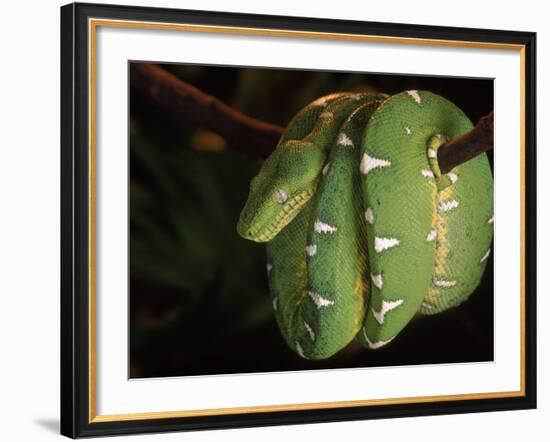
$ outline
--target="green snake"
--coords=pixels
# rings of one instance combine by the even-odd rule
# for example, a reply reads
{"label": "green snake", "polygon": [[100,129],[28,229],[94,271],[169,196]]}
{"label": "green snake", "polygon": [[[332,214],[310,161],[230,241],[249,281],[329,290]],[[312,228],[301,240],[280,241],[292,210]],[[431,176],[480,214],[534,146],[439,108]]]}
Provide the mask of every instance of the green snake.
{"label": "green snake", "polygon": [[248,199],[241,213],[237,229],[242,238],[267,243],[267,270],[274,311],[282,335],[290,348],[305,359],[329,358],[356,338],[367,348],[376,349],[392,341],[417,314],[432,315],[456,306],[465,301],[479,284],[486,266],[493,234],[493,179],[487,155],[482,154],[456,167],[448,174],[441,174],[437,159],[437,148],[473,129],[472,123],[461,110],[448,100],[431,92],[410,90],[395,95],[352,93],[331,94],[310,103],[291,120],[276,147],[251,182]]}

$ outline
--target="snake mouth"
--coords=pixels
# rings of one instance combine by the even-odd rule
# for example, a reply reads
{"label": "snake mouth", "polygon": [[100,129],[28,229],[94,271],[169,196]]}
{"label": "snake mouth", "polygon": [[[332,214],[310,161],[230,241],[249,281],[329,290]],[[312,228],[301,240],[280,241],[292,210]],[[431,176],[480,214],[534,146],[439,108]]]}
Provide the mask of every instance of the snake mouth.
{"label": "snake mouth", "polygon": [[287,225],[296,217],[301,210],[309,201],[314,193],[315,189],[309,189],[298,194],[289,199],[281,208],[272,222],[257,229],[250,228],[243,232],[241,232],[241,236],[256,242],[269,242]]}

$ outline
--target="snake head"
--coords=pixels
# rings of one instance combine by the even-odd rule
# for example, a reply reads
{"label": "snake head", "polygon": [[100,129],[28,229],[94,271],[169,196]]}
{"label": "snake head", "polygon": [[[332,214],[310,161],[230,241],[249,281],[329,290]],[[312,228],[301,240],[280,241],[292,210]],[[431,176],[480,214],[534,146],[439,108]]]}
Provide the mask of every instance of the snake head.
{"label": "snake head", "polygon": [[240,216],[236,231],[244,238],[258,242],[267,242],[274,238],[285,226],[289,224],[307,203],[315,192],[325,157],[323,153],[305,143],[289,140],[278,147],[263,164],[258,174],[251,182],[249,196]]}

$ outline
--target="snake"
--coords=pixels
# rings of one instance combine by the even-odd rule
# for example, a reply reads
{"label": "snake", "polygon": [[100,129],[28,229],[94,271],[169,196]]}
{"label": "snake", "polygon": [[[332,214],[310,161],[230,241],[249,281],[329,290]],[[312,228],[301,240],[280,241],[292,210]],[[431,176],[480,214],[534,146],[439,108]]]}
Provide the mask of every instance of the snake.
{"label": "snake", "polygon": [[262,164],[258,173],[251,181],[249,194],[237,224],[237,233],[245,239],[266,244],[268,278],[272,305],[281,334],[288,347],[302,358],[316,360],[330,358],[356,338],[366,349],[375,350],[392,342],[415,317],[437,314],[458,306],[468,299],[481,282],[491,251],[494,224],[493,207],[493,176],[487,155],[483,153],[455,167],[448,173],[441,173],[437,153],[439,148],[470,131],[474,126],[465,113],[449,100],[430,91],[408,90],[392,95],[373,93],[341,92],[324,96],[308,104],[291,119],[274,150]]}

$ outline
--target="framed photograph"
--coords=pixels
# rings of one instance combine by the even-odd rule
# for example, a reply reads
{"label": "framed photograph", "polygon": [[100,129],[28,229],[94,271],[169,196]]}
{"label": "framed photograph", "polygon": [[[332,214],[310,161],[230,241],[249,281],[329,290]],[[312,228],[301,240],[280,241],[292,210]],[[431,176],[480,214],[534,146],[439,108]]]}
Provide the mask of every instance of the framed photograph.
{"label": "framed photograph", "polygon": [[536,408],[536,307],[535,33],[71,3],[61,8],[61,433],[73,437],[288,424]]}

